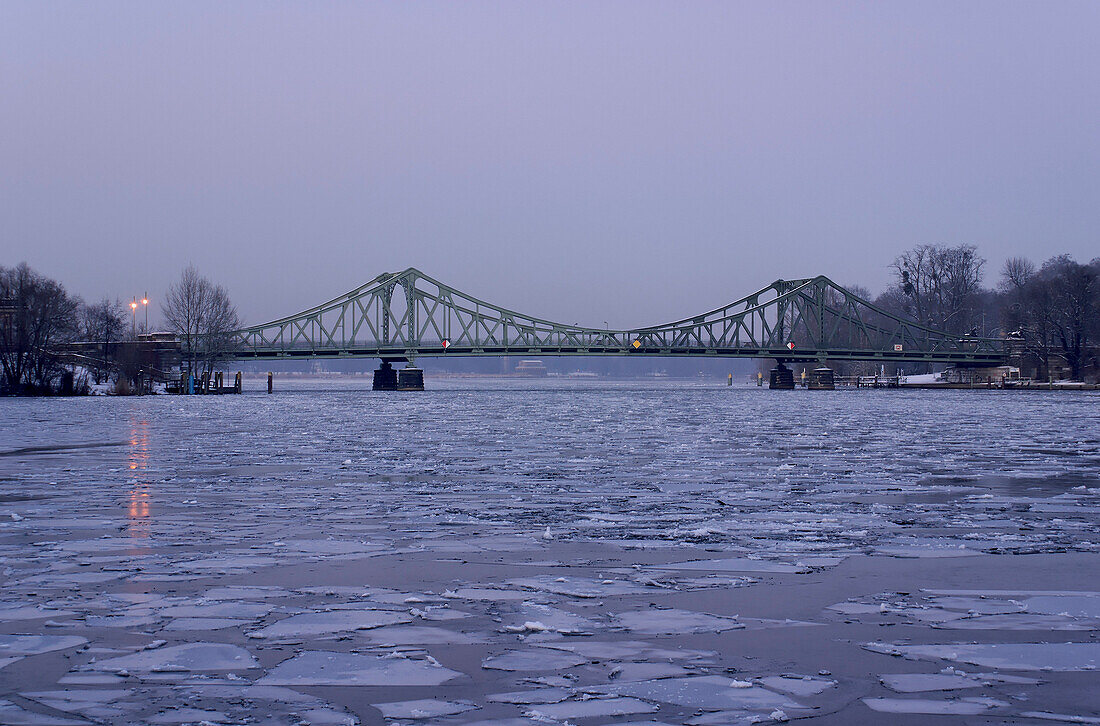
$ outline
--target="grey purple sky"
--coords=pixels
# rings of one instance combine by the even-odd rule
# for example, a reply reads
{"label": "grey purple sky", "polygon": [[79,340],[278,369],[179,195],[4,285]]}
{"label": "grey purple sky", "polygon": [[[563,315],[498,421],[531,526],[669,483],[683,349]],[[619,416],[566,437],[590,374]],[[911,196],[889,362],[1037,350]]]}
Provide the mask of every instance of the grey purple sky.
{"label": "grey purple sky", "polygon": [[229,289],[246,322],[261,322],[320,302],[385,272],[412,266],[490,301],[559,321],[622,326],[655,323],[715,307],[773,280],[822,274],[879,291],[897,252],[920,243],[974,243],[989,260],[990,283],[1007,256],[1100,256],[1100,2],[497,2],[0,2],[0,265],[26,261],[88,299],[149,293],[155,302],[188,262]]}

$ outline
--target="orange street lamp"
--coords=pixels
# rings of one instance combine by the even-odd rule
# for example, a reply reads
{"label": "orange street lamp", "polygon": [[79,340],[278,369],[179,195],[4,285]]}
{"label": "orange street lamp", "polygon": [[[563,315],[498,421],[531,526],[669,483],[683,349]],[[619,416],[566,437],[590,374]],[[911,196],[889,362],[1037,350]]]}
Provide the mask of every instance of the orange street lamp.
{"label": "orange street lamp", "polygon": [[148,322],[148,308],[149,300],[146,291],[141,302],[145,309],[145,333],[149,333]]}
{"label": "orange street lamp", "polygon": [[133,317],[132,334],[136,339],[136,310],[138,303],[134,299],[130,304],[131,309]]}

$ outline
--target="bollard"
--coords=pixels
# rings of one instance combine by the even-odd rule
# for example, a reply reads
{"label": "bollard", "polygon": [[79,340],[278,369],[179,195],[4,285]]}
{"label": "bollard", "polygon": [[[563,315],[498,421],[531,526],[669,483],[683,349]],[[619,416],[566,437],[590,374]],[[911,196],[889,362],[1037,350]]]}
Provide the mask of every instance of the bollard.
{"label": "bollard", "polygon": [[273,373],[269,371],[267,381],[267,391],[270,395],[273,391]]}
{"label": "bollard", "polygon": [[242,372],[238,371],[235,376],[234,391],[237,395],[242,393]]}

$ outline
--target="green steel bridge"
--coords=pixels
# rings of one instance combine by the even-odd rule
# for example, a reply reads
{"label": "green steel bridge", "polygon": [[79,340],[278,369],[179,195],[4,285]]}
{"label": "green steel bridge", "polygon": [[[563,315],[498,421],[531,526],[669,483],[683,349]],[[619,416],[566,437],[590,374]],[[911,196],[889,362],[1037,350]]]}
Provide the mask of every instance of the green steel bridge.
{"label": "green steel bridge", "polygon": [[363,357],[394,361],[447,356],[704,356],[775,359],[781,362],[816,361],[865,361],[946,363],[961,366],[995,366],[1005,362],[1004,342],[997,339],[952,335],[887,312],[822,276],[808,279],[780,280],[724,306],[691,317],[658,325],[618,330],[569,325],[527,315],[470,296],[411,267],[399,273],[385,273],[366,284],[318,306],[278,320],[241,329],[231,334],[232,357],[239,359],[278,359]]}

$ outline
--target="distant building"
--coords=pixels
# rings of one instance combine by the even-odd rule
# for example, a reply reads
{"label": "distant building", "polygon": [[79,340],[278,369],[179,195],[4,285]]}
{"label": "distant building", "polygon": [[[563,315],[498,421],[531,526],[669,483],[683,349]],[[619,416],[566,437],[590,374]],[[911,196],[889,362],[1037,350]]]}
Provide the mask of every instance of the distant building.
{"label": "distant building", "polygon": [[541,360],[521,360],[516,366],[514,371],[516,375],[528,377],[546,377],[548,372]]}

